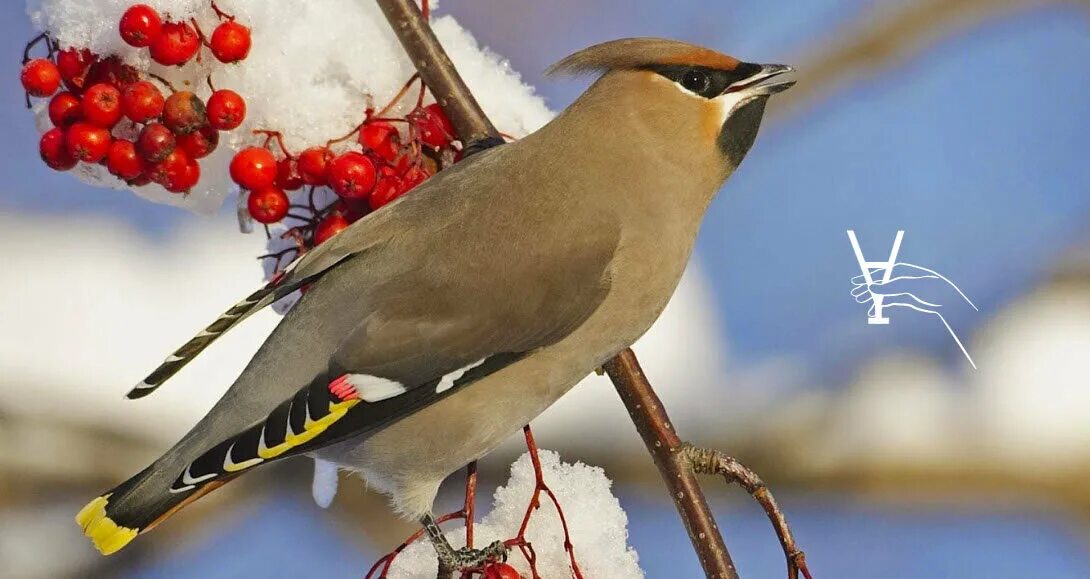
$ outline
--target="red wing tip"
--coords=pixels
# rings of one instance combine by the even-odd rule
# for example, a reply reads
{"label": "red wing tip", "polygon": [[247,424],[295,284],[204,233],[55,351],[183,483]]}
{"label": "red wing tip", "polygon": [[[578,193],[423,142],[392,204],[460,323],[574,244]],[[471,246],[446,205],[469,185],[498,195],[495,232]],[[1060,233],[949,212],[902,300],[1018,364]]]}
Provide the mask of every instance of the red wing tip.
{"label": "red wing tip", "polygon": [[329,389],[330,393],[341,401],[354,400],[360,399],[355,387],[349,381],[347,373],[329,383]]}

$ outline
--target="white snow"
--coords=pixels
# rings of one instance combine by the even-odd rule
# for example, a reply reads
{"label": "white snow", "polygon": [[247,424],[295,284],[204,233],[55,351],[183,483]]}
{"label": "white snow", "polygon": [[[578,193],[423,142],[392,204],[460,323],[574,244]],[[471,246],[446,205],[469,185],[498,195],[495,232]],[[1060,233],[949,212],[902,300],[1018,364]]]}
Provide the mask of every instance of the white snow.
{"label": "white snow", "polygon": [[[295,152],[345,134],[360,122],[370,101],[383,106],[415,71],[375,2],[355,0],[221,0],[216,4],[252,29],[253,47],[248,59],[236,65],[220,64],[205,50],[202,63],[191,62],[181,68],[165,68],[151,62],[146,50],[132,48],[121,41],[116,24],[132,0],[28,0],[27,10],[36,26],[53,34],[63,46],[89,47],[98,54],[117,54],[127,62],[166,77],[177,86],[185,86],[205,99],[211,93],[203,80],[210,72],[217,87],[238,91],[247,101],[247,121],[238,129],[224,135],[217,152],[202,161],[202,181],[188,197],[171,194],[155,185],[138,188],[137,195],[154,201],[183,206],[202,213],[212,213],[234,190],[226,170],[233,151],[260,142],[250,131],[259,128],[283,131],[287,146]],[[435,32],[486,111],[502,132],[521,137],[546,123],[553,116],[531,87],[524,84],[506,62],[483,48],[452,17],[435,18]],[[208,35],[217,22],[207,0],[143,0],[174,19],[195,18]],[[74,173],[85,181],[108,187],[124,186],[100,167],[83,167]],[[394,113],[405,114],[407,106]]]}
{"label": "white snow", "polygon": [[[612,483],[602,469],[580,463],[563,463],[557,453],[541,449],[540,454],[545,482],[556,494],[567,520],[577,562],[584,576],[599,579],[627,579],[643,577],[636,552],[628,545],[627,516],[611,492]],[[475,526],[474,543],[478,547],[516,536],[535,486],[535,479],[529,453],[522,455],[512,466],[509,481],[494,492],[492,510]],[[541,495],[541,507],[533,514],[526,536],[533,546],[538,558],[537,568],[542,577],[557,579],[572,576],[568,556],[564,548],[564,534],[556,509],[546,495]],[[391,579],[434,577],[437,562],[431,544],[422,539],[398,555],[389,575]],[[455,548],[464,546],[465,528],[452,522],[447,537]],[[528,578],[529,566],[516,548],[510,552],[508,562]]]}

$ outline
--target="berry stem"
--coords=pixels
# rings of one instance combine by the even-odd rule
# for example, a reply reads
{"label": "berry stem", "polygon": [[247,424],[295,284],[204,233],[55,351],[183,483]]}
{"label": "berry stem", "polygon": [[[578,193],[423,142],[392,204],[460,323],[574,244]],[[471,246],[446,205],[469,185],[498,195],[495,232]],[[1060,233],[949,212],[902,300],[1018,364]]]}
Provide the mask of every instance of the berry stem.
{"label": "berry stem", "polygon": [[214,0],[211,0],[210,3],[212,9],[220,20],[235,21],[235,16],[225,12],[221,9],[219,7]]}
{"label": "berry stem", "polygon": [[280,131],[264,129],[255,129],[252,134],[259,135],[263,135],[266,137],[263,146],[267,148],[272,140],[276,141],[278,146],[284,155],[289,158],[296,158],[285,145],[283,139],[283,135]]}
{"label": "berry stem", "polygon": [[325,145],[326,148],[330,148],[332,145],[340,143],[348,140],[352,138],[357,135],[362,128],[366,121],[357,125],[348,133],[340,137],[327,141]]}
{"label": "berry stem", "polygon": [[423,103],[426,91],[426,85],[421,81],[417,100],[415,108],[414,106],[414,111],[419,110],[422,108]]}
{"label": "berry stem", "polygon": [[302,221],[309,224],[314,222],[314,215],[308,216],[296,214],[290,212],[284,217],[295,219],[299,221]]}
{"label": "berry stem", "polygon": [[[393,98],[389,101],[387,105],[377,113],[376,117],[384,117],[407,93],[413,84],[415,82],[420,79],[419,73],[414,73]],[[369,115],[367,120],[375,120],[375,118]],[[421,81],[421,88],[423,89],[423,84]]]}
{"label": "berry stem", "polygon": [[515,538],[503,542],[508,546],[518,546],[530,564],[534,579],[539,579],[535,566],[536,555],[533,559],[527,553],[533,554],[532,548],[526,540],[525,535],[532,515],[540,506],[540,494],[545,493],[550,499],[556,508],[564,533],[564,547],[569,556],[573,577],[577,579],[584,579],[575,557],[574,550],[565,516],[557,498],[553,492],[543,480],[543,471],[537,447],[530,426],[526,425],[523,430],[527,448],[529,452],[535,475],[535,487],[518,533]]}
{"label": "berry stem", "polygon": [[154,73],[148,72],[147,75],[151,78],[159,82],[173,93],[178,92],[175,86],[169,81],[163,77],[159,75]]}
{"label": "berry stem", "polygon": [[477,486],[477,461],[473,461],[467,467],[466,483],[464,505],[466,533],[466,547],[473,548],[474,514],[475,516],[475,497]]}
{"label": "berry stem", "polygon": [[[203,31],[200,27],[195,18],[191,18],[190,22],[198,37],[200,44],[210,49],[211,49],[211,45]],[[202,55],[199,50],[196,56],[196,63],[202,63]]]}
{"label": "berry stem", "polygon": [[25,65],[31,60],[30,51],[43,40],[47,40],[49,58],[52,59],[54,50],[53,43],[47,32],[43,32],[26,44],[23,54],[22,64]]}

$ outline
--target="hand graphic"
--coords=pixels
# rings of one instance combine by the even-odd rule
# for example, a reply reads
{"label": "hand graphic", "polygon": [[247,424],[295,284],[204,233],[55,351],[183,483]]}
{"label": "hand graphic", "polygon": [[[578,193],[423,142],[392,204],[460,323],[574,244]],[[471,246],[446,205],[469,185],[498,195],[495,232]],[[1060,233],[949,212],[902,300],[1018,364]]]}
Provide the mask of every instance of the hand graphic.
{"label": "hand graphic", "polygon": [[871,303],[868,313],[870,323],[888,323],[889,319],[884,317],[883,310],[887,308],[901,307],[936,316],[942,323],[975,369],[975,364],[966,349],[941,312],[947,311],[965,302],[976,311],[976,306],[952,281],[935,271],[911,264],[898,262],[891,268],[869,268],[868,275],[857,275],[851,279],[853,286],[851,293],[858,303]]}

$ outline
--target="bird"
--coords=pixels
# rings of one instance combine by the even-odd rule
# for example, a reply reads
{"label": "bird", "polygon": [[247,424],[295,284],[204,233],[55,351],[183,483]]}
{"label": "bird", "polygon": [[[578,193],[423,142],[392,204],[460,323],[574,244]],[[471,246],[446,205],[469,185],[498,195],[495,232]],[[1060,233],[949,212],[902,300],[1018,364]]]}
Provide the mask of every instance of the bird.
{"label": "bird", "polygon": [[359,475],[389,497],[394,512],[423,526],[441,561],[455,569],[469,568],[503,554],[499,542],[480,550],[452,548],[436,525],[431,508],[442,480],[493,450],[651,327],[673,294],[687,264],[708,205],[742,161],[755,141],[769,97],[792,86],[791,66],[749,63],[688,42],[656,38],[627,38],[600,43],[570,55],[549,68],[549,74],[596,77],[582,95],[546,125],[522,139],[482,150],[437,173],[409,194],[367,216],[295,260],[283,273],[236,305],[169,357],[128,395],[131,399],[149,395],[225,332],[256,311],[308,286],[308,291],[283,318],[220,400],[181,440],[141,472],[90,502],[75,519],[102,554],[113,553],[200,497],[257,466],[300,453]]}

